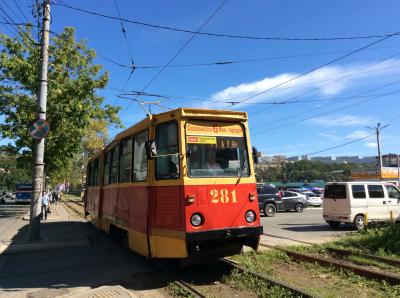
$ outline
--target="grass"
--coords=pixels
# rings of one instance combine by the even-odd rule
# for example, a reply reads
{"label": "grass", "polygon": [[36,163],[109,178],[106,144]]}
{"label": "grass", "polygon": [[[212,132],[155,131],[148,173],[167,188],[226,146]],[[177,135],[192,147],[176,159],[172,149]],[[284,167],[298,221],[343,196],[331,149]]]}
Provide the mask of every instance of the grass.
{"label": "grass", "polygon": [[345,237],[341,239],[324,245],[331,245],[334,247],[350,249],[360,252],[386,257],[396,258],[400,258],[400,224],[387,224],[383,225],[378,225],[374,227]]}
{"label": "grass", "polygon": [[190,298],[195,297],[189,293],[181,287],[176,284],[172,282],[168,284],[167,288],[167,292],[171,294],[171,296],[176,297],[186,297]]}
{"label": "grass", "polygon": [[[275,250],[267,250],[258,254],[254,253],[247,253],[233,257],[235,260],[241,263],[245,267],[306,290],[314,295],[321,297],[351,297],[356,295],[366,297],[400,297],[400,286],[393,286],[389,285],[385,282],[372,280],[359,276],[350,271],[333,268],[328,268],[322,267],[316,264],[293,262],[285,253]],[[282,289],[272,289],[272,294],[265,292],[266,285],[263,285],[263,282],[245,274],[233,274],[228,277],[231,283],[239,287],[245,287],[257,290],[259,295],[265,297],[287,297],[289,294],[280,292]]]}
{"label": "grass", "polygon": [[223,278],[223,282],[229,285],[240,289],[244,289],[251,290],[256,293],[261,297],[272,297],[276,298],[287,297],[297,297],[289,291],[277,285],[270,284],[249,274],[239,271],[235,269],[233,272]]}

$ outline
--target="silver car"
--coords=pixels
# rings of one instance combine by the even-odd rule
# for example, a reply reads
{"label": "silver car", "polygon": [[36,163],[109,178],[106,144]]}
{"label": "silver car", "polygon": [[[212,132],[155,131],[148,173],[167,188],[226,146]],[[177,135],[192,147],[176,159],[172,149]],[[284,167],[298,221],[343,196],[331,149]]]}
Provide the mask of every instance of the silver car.
{"label": "silver car", "polygon": [[322,206],[323,202],[321,197],[320,196],[320,195],[310,191],[305,191],[307,192],[302,192],[303,195],[305,195],[309,206],[314,206],[318,207]]}

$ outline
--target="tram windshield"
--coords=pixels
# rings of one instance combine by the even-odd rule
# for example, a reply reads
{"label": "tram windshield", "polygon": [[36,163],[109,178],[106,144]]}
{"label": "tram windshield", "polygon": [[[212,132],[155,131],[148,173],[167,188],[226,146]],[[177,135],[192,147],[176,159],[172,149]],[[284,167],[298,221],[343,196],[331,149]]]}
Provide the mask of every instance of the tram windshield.
{"label": "tram windshield", "polygon": [[187,125],[187,134],[186,138],[187,144],[187,160],[189,176],[194,177],[238,177],[249,176],[249,165],[247,147],[242,126],[235,124],[226,124],[220,123],[213,125],[196,123]]}

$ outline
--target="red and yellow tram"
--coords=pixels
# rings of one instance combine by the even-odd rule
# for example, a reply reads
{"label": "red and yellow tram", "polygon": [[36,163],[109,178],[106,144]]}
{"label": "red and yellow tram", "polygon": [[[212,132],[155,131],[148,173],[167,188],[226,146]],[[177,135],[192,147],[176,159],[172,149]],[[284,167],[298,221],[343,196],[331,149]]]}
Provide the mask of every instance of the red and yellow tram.
{"label": "red and yellow tram", "polygon": [[153,258],[178,258],[188,260],[223,256],[239,253],[243,245],[257,249],[262,231],[259,219],[256,185],[247,121],[247,114],[243,112],[182,108],[155,115],[150,115],[145,119],[122,132],[96,157],[89,161],[87,173],[87,189],[85,197],[85,209],[94,225],[108,233],[115,233],[126,236],[129,248],[145,256]]}

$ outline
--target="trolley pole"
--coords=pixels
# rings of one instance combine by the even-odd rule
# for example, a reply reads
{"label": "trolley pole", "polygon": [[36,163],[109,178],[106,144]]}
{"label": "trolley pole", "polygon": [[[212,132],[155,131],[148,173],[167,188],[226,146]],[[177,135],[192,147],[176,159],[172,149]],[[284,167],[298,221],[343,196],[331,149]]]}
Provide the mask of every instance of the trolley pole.
{"label": "trolley pole", "polygon": [[[32,176],[33,191],[30,209],[30,240],[32,241],[40,239],[40,222],[41,204],[40,200],[43,189],[44,183],[44,138],[39,140],[35,139],[33,146],[33,169]],[[46,120],[47,90],[48,62],[49,33],[50,27],[50,0],[44,0],[43,5],[43,25],[42,32],[41,55],[40,86],[37,107],[38,107],[37,114],[37,118],[40,119]]]}

